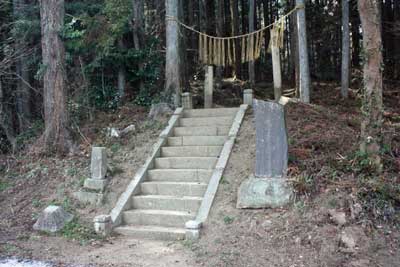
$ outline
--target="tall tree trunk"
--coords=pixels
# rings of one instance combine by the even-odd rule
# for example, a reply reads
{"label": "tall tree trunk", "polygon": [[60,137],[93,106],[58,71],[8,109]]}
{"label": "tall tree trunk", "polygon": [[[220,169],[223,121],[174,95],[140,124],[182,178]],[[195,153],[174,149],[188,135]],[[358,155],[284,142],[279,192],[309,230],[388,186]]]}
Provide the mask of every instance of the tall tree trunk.
{"label": "tall tree trunk", "polygon": [[341,94],[343,98],[348,98],[348,93],[350,73],[350,43],[349,20],[349,0],[342,0],[341,5],[342,3],[342,54],[341,77]]}
{"label": "tall tree trunk", "polygon": [[360,31],[360,21],[358,12],[357,4],[354,0],[350,2],[351,6],[351,10],[350,14],[352,14],[351,19],[351,27],[352,35],[351,33],[352,41],[352,57],[351,55],[352,61],[352,65],[355,69],[356,68],[360,67],[360,49],[361,47],[360,42],[361,38]]}
{"label": "tall tree trunk", "polygon": [[361,125],[361,141],[360,150],[368,155],[372,163],[378,171],[382,171],[382,166],[380,154],[382,127],[382,114],[383,110],[382,95],[382,70],[383,66],[382,49],[381,23],[379,2],[375,0],[358,0],[358,5],[363,32],[363,45],[365,53],[363,72],[364,86],[362,109],[363,118]]}
{"label": "tall tree trunk", "polygon": [[[224,36],[224,1],[222,0],[217,0],[217,18],[216,16],[217,24],[217,36],[222,37]],[[221,66],[217,66],[216,68],[215,83],[216,89],[220,89],[222,86],[222,81],[224,68]]]}
{"label": "tall tree trunk", "polygon": [[[31,107],[30,103],[31,99],[31,94],[30,89],[28,85],[29,81],[29,73],[26,55],[26,41],[22,36],[21,38],[22,33],[17,32],[15,43],[15,50],[19,55],[16,61],[17,86],[16,102],[19,128],[21,132],[25,130],[28,125],[27,121],[29,121],[31,114]],[[24,0],[13,0],[13,10],[14,20],[16,21],[24,18],[24,13],[25,5]]]}
{"label": "tall tree trunk", "polygon": [[[248,17],[249,32],[253,32],[254,30],[255,12],[255,0],[249,0],[249,15],[248,13],[249,19]],[[248,72],[250,85],[253,87],[255,84],[255,66],[254,61],[250,61],[248,65]]]}
{"label": "tall tree trunk", "polygon": [[11,144],[12,150],[14,153],[16,150],[17,145],[16,138],[16,134],[14,128],[12,124],[12,112],[6,103],[6,98],[4,90],[3,91],[1,76],[0,78],[0,126],[3,131],[5,134],[9,143]]}
{"label": "tall tree trunk", "polygon": [[[231,31],[232,35],[237,36],[239,33],[239,20],[238,1],[236,0],[230,0],[231,17],[232,27]],[[235,62],[233,74],[234,76],[241,77],[241,65],[240,44],[239,39],[235,39],[235,56]]]}
{"label": "tall tree trunk", "polygon": [[42,43],[42,58],[45,69],[43,85],[44,84],[43,100],[44,106],[45,130],[42,137],[43,147],[44,151],[53,151],[61,153],[69,152],[72,148],[72,144],[69,132],[67,128],[68,124],[68,120],[66,104],[66,90],[65,53],[64,45],[59,35],[64,23],[64,0],[40,0],[40,7]]}
{"label": "tall tree trunk", "polygon": [[179,55],[180,51],[179,31],[177,22],[170,18],[178,18],[179,10],[179,0],[166,0],[166,64],[165,73],[166,77],[165,88],[165,94],[167,98],[167,101],[172,102],[176,106],[180,106],[180,95],[182,91],[182,85],[180,76],[182,72],[181,68],[182,68],[181,60]]}
{"label": "tall tree trunk", "polygon": [[[126,77],[126,70],[124,65],[121,65],[118,70],[118,93],[121,103],[125,95]],[[124,48],[124,44],[122,38],[121,36],[121,38],[118,42],[118,46],[120,50],[123,50]]]}
{"label": "tall tree trunk", "polygon": [[134,47],[137,51],[138,50],[142,47],[143,41],[143,29],[144,25],[143,24],[144,8],[144,4],[143,0],[132,0],[133,22],[132,20],[133,35]]}
{"label": "tall tree trunk", "polygon": [[[140,50],[144,44],[144,0],[132,0],[133,21],[132,22],[134,47],[136,50]],[[125,93],[126,72],[125,68],[121,67],[118,73],[118,86],[120,94],[121,99],[124,97]],[[141,92],[144,88],[144,82],[141,78],[139,86]],[[143,69],[143,63],[139,63],[138,66],[139,70]],[[120,48],[124,46],[120,44]],[[119,41],[122,43],[122,40]]]}
{"label": "tall tree trunk", "polygon": [[309,61],[307,43],[306,23],[305,4],[305,0],[296,0],[296,5],[304,7],[297,11],[297,18],[298,38],[299,54],[300,76],[300,99],[302,102],[309,103],[310,101],[310,78]]}

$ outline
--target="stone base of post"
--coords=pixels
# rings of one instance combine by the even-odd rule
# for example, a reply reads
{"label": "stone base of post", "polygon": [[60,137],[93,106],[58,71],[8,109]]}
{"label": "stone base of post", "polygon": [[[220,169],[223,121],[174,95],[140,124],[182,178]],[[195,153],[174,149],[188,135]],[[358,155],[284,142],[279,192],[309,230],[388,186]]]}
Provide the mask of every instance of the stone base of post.
{"label": "stone base of post", "polygon": [[285,206],[289,203],[292,197],[293,193],[292,187],[289,182],[285,179],[281,177],[273,178],[262,178],[251,176],[243,182],[240,186],[238,192],[237,204],[237,208],[277,208]]}

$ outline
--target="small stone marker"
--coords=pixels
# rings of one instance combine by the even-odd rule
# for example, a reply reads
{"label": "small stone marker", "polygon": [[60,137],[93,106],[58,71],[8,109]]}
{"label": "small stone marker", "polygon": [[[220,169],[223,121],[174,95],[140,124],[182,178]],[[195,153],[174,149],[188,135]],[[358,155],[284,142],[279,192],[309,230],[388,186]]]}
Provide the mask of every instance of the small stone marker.
{"label": "small stone marker", "polygon": [[94,179],[99,179],[97,180],[105,179],[107,170],[107,159],[106,148],[104,147],[93,147],[92,149],[91,162],[91,178]]}
{"label": "small stone marker", "polygon": [[288,161],[288,147],[284,107],[278,103],[274,102],[267,102],[258,100],[254,100],[255,117],[256,125],[256,154],[255,175],[253,175],[242,183],[239,188],[237,206],[239,208],[264,208],[269,207],[274,208],[286,205],[289,202],[292,195],[292,189],[287,185],[286,176]]}
{"label": "small stone marker", "polygon": [[253,90],[251,89],[245,89],[243,92],[243,103],[248,105],[251,106],[253,105]]}
{"label": "small stone marker", "polygon": [[185,109],[193,109],[192,96],[190,92],[186,92],[182,94],[182,107]]}
{"label": "small stone marker", "polygon": [[73,193],[74,198],[83,203],[89,203],[93,205],[102,205],[104,196],[103,192],[105,188],[108,181],[106,180],[107,166],[107,155],[105,147],[92,147],[91,164],[91,178],[87,178],[84,182],[84,185],[82,190]]}
{"label": "small stone marker", "polygon": [[99,215],[94,218],[94,224],[95,232],[103,236],[106,236],[110,234],[112,230],[112,220],[110,215]]}
{"label": "small stone marker", "polygon": [[70,222],[73,218],[73,215],[70,214],[65,211],[62,207],[58,206],[51,205],[46,208],[39,216],[38,220],[36,222],[33,226],[34,230],[47,232],[54,233],[60,230],[64,227],[66,223]]}
{"label": "small stone marker", "polygon": [[213,106],[213,100],[214,80],[214,68],[212,65],[206,67],[206,71],[204,89],[204,108],[212,108]]}

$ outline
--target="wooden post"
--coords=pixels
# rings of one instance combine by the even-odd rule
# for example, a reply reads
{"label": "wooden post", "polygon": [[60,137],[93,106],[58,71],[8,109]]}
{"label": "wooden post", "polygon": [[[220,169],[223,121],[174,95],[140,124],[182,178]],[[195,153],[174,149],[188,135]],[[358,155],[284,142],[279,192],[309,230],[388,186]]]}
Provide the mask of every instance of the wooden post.
{"label": "wooden post", "polygon": [[212,108],[213,106],[213,99],[214,79],[214,70],[212,65],[210,65],[205,67],[206,69],[204,92],[204,108]]}
{"label": "wooden post", "polygon": [[178,25],[176,20],[174,20],[178,18],[178,0],[166,0],[166,65],[165,74],[166,78],[165,89],[166,94],[170,99],[176,107],[180,106],[180,98],[182,89],[181,82],[181,61],[179,55],[180,42],[179,41],[179,30]]}
{"label": "wooden post", "polygon": [[309,103],[310,101],[310,79],[309,62],[307,44],[306,22],[305,5],[305,0],[296,0],[296,6],[304,6],[297,11],[297,22],[298,36],[299,56],[300,78],[300,99],[302,102]]}
{"label": "wooden post", "polygon": [[274,92],[275,100],[278,102],[282,94],[282,83],[281,70],[280,55],[280,51],[278,41],[278,31],[273,29],[271,29],[271,48],[272,58],[273,72]]}

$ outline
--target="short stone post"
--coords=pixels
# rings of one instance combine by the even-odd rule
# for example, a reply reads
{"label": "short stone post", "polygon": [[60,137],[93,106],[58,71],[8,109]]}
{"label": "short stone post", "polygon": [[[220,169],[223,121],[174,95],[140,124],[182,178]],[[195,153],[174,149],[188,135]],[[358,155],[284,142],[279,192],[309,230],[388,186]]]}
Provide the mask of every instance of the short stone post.
{"label": "short stone post", "polygon": [[86,179],[84,183],[84,188],[88,189],[95,190],[102,192],[104,190],[107,180],[106,182],[107,163],[107,159],[106,148],[104,147],[93,147],[92,149],[91,162],[91,178]]}
{"label": "short stone post", "polygon": [[280,59],[279,38],[278,40],[279,35],[277,30],[275,29],[271,29],[271,50],[272,58],[273,72],[274,92],[275,100],[278,102],[282,94],[282,87],[281,66]]}
{"label": "short stone post", "polygon": [[206,67],[205,83],[204,88],[204,108],[212,108],[213,106],[213,99],[214,79],[214,70],[212,65],[210,65]]}
{"label": "short stone post", "polygon": [[182,94],[182,107],[185,109],[193,109],[192,96],[190,92],[186,92]]}
{"label": "short stone post", "polygon": [[104,196],[103,192],[106,186],[107,182],[106,178],[107,170],[107,156],[105,147],[92,147],[91,164],[91,178],[88,178],[84,181],[83,190],[73,193],[74,197],[80,201],[80,202],[93,204],[98,205],[102,204]]}
{"label": "short stone post", "polygon": [[256,129],[256,155],[255,174],[243,182],[239,187],[237,206],[239,208],[264,208],[269,207],[274,208],[283,206],[289,203],[293,192],[287,182],[286,176],[288,163],[288,145],[284,106],[278,103],[254,100],[255,119]]}
{"label": "short stone post", "polygon": [[248,105],[251,106],[253,105],[253,90],[251,89],[245,89],[243,93],[243,103]]}
{"label": "short stone post", "polygon": [[94,218],[94,228],[96,233],[103,236],[106,236],[110,234],[112,230],[112,220],[110,215],[99,215]]}
{"label": "short stone post", "polygon": [[185,235],[187,240],[198,240],[200,236],[200,230],[202,226],[203,225],[199,222],[194,220],[191,220],[186,222],[185,227],[186,230]]}

